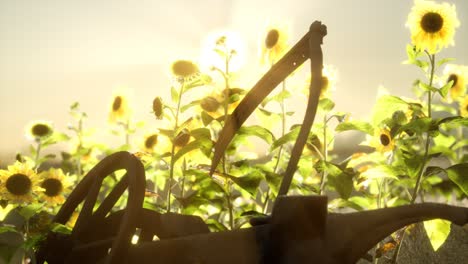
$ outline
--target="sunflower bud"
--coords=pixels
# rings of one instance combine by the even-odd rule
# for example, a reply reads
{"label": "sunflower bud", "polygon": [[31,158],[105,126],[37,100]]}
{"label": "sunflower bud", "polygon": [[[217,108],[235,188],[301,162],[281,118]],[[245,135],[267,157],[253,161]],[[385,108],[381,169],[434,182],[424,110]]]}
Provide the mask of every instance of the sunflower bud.
{"label": "sunflower bud", "polygon": [[163,105],[161,97],[155,97],[155,99],[153,101],[153,113],[154,113],[156,118],[158,119],[162,119],[163,115]]}
{"label": "sunflower bud", "polygon": [[279,37],[279,31],[276,29],[271,29],[270,32],[269,30],[265,39],[265,46],[267,49],[271,49],[272,48],[278,43]]}
{"label": "sunflower bud", "polygon": [[211,96],[210,96],[203,98],[200,103],[201,108],[205,111],[208,112],[214,112],[219,109],[220,104],[217,100],[217,99]]}
{"label": "sunflower bud", "polygon": [[173,143],[176,147],[183,147],[188,144],[190,139],[190,135],[188,130],[184,129],[174,138]]}
{"label": "sunflower bud", "polygon": [[395,124],[399,125],[403,125],[407,123],[408,122],[406,114],[402,111],[401,110],[393,113],[392,118],[392,119],[395,123]]}

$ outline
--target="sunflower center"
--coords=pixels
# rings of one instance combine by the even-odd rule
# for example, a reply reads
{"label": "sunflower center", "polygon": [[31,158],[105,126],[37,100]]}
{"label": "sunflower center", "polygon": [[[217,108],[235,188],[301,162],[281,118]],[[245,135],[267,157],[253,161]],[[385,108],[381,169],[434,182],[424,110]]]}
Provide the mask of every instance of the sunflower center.
{"label": "sunflower center", "polygon": [[279,31],[275,29],[273,29],[268,32],[265,40],[265,44],[266,48],[270,49],[274,47],[277,43],[279,38]]}
{"label": "sunflower center", "polygon": [[114,99],[112,107],[113,111],[118,111],[120,108],[122,104],[122,97],[120,96],[116,96]]}
{"label": "sunflower center", "polygon": [[36,124],[32,127],[32,131],[31,131],[34,136],[41,137],[48,135],[50,132],[50,127],[44,124]]}
{"label": "sunflower center", "polygon": [[157,144],[157,140],[158,138],[157,134],[154,134],[150,136],[145,140],[145,147],[149,149],[151,149]]}
{"label": "sunflower center", "polygon": [[425,14],[424,15],[421,20],[421,27],[425,32],[432,33],[438,32],[442,27],[444,22],[442,17],[440,14],[433,12],[429,12]]}
{"label": "sunflower center", "polygon": [[453,81],[452,87],[456,86],[458,80],[458,76],[455,74],[450,74],[450,75],[447,80],[447,82]]}
{"label": "sunflower center", "polygon": [[24,195],[28,193],[31,189],[32,185],[31,179],[26,175],[19,173],[15,174],[14,174],[9,177],[8,178],[6,182],[6,188],[11,194],[16,195]]}
{"label": "sunflower center", "polygon": [[48,178],[42,182],[41,187],[45,189],[45,194],[50,197],[54,197],[60,194],[63,188],[61,181],[58,179],[52,178]]}
{"label": "sunflower center", "polygon": [[380,137],[380,141],[383,146],[385,146],[389,145],[390,141],[390,140],[389,136],[385,134],[381,134]]}
{"label": "sunflower center", "polygon": [[174,62],[172,66],[172,70],[173,74],[179,77],[186,78],[191,76],[197,73],[198,72],[198,68],[193,62],[186,60],[179,60],[175,62]]}

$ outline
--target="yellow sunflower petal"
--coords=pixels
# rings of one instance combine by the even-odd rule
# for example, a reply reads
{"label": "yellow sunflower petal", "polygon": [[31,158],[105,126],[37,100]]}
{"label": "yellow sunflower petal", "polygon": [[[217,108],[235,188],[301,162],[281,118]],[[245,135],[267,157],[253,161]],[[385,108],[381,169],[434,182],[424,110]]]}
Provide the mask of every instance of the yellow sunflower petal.
{"label": "yellow sunflower petal", "polygon": [[437,3],[433,1],[419,0],[415,0],[414,5],[408,16],[408,19],[405,25],[410,29],[412,45],[415,45],[418,50],[426,50],[431,54],[437,53],[441,49],[450,45],[454,45],[455,28],[459,27],[460,23],[457,17],[455,5],[451,5],[447,3]]}
{"label": "yellow sunflower petal", "polygon": [[8,170],[0,170],[0,199],[7,200],[12,203],[28,203],[33,202],[35,198],[35,194],[39,191],[40,187],[38,185],[38,178],[36,173],[33,169],[32,164],[28,163],[22,163],[17,161],[12,165],[8,166]]}
{"label": "yellow sunflower petal", "polygon": [[65,200],[65,195],[71,190],[69,189],[72,184],[71,178],[63,173],[62,169],[50,168],[50,169],[39,174],[39,177],[42,178],[40,186],[43,190],[40,195],[41,200],[45,201],[48,205],[53,206],[58,204],[62,204]]}
{"label": "yellow sunflower petal", "polygon": [[[443,81],[446,82],[453,81],[452,87],[449,90],[447,101],[450,102],[459,100],[464,98],[466,94],[467,89],[466,89],[468,77],[468,66],[459,65],[451,64],[447,64],[443,72],[445,77]],[[441,83],[444,84],[446,83]]]}

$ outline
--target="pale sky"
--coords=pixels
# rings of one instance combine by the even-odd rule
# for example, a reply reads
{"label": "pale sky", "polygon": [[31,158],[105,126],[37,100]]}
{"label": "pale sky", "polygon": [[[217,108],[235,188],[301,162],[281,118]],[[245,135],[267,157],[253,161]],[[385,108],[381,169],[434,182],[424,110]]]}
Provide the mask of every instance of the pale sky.
{"label": "pale sky", "polygon": [[[9,163],[17,151],[26,152],[29,142],[24,135],[25,126],[31,121],[38,119],[52,121],[57,129],[66,132],[67,123],[72,120],[68,113],[69,106],[77,100],[88,114],[87,126],[106,131],[107,109],[113,90],[120,87],[127,87],[133,90],[135,103],[140,107],[134,110],[139,119],[152,121],[151,102],[155,96],[169,96],[170,80],[167,73],[171,61],[175,59],[188,58],[198,59],[205,39],[210,32],[227,29],[238,33],[246,43],[246,63],[253,67],[258,60],[257,55],[258,39],[268,20],[288,23],[291,27],[291,44],[303,35],[314,20],[321,20],[329,29],[323,45],[325,64],[334,65],[338,70],[339,78],[335,99],[338,110],[350,112],[356,117],[365,117],[371,110],[379,86],[383,85],[395,95],[412,96],[411,84],[415,78],[423,78],[415,67],[400,64],[406,58],[405,47],[410,40],[409,30],[403,26],[414,1],[406,0],[370,0],[350,1],[340,0],[306,1],[283,0],[229,0],[172,1],[144,0],[135,1],[113,0],[79,0],[0,0],[0,164]],[[455,4],[461,25],[456,32],[455,47],[449,47],[440,54],[444,57],[455,57],[457,64],[468,64],[468,1],[464,0],[449,1]],[[259,77],[246,66],[246,72],[252,73],[242,82],[247,86],[252,86]]]}

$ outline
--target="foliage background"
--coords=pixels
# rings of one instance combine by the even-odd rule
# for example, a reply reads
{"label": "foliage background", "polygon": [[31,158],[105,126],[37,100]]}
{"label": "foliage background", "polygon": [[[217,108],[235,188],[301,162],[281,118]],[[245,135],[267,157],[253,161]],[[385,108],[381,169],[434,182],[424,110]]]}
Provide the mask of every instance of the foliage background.
{"label": "foliage background", "polygon": [[[91,1],[56,1],[6,0],[0,2],[0,95],[0,164],[5,166],[13,160],[16,151],[27,151],[28,141],[23,137],[24,126],[31,120],[46,118],[53,121],[58,129],[65,130],[69,120],[67,110],[72,101],[80,101],[82,110],[94,113],[88,124],[99,129],[98,135],[102,142],[117,146],[118,142],[106,135],[107,99],[114,89],[122,86],[134,89],[134,97],[138,105],[149,105],[156,92],[169,99],[169,95],[164,92],[169,85],[166,68],[175,58],[190,57],[197,60],[208,32],[229,28],[241,33],[246,43],[248,60],[242,79],[244,88],[251,86],[259,77],[257,52],[259,34],[268,20],[287,21],[291,26],[291,39],[296,41],[315,18],[321,20],[330,28],[324,48],[325,62],[334,64],[339,70],[338,92],[334,95],[338,110],[345,111],[352,109],[356,117],[366,116],[374,101],[378,86],[382,84],[396,95],[411,95],[410,86],[418,70],[411,67],[402,67],[401,62],[407,57],[403,48],[408,41],[409,32],[403,26],[413,1],[403,0],[380,1],[366,0],[355,2],[336,0],[327,1],[247,0],[206,0],[188,3],[182,0],[170,1],[141,1],[136,5],[123,0]],[[468,43],[468,34],[456,34],[455,39],[457,46],[442,51],[443,57],[456,57],[459,64],[468,64]],[[460,32],[466,31],[468,16],[468,2],[463,0],[448,1],[456,4],[461,25]],[[136,114],[144,120],[152,120],[147,108],[136,108]],[[347,144],[339,144],[340,149]]]}

